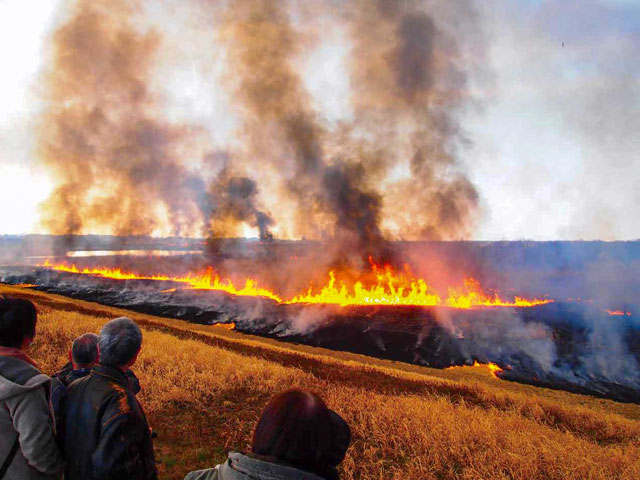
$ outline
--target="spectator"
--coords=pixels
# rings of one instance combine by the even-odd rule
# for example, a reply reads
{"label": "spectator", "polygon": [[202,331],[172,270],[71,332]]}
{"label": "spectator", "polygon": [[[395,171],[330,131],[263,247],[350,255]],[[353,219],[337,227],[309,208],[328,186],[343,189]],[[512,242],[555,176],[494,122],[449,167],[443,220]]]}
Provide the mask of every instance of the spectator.
{"label": "spectator", "polygon": [[52,377],[52,389],[51,398],[59,432],[61,428],[62,409],[61,405],[67,393],[67,388],[73,381],[88,375],[93,365],[97,363],[98,359],[98,336],[93,333],[85,333],[74,340],[69,353],[71,368],[67,365]]}
{"label": "spectator", "polygon": [[136,399],[135,394],[125,373],[136,361],[142,345],[142,334],[138,326],[130,319],[123,317],[111,321],[104,325],[99,336],[99,364],[93,367],[90,374],[74,382],[69,386],[65,407],[65,433],[64,442],[67,459],[65,480],[96,479],[117,479],[144,480],[157,478],[150,430],[142,408]]}
{"label": "spectator", "polygon": [[0,478],[17,480],[44,479],[60,478],[63,467],[63,460],[55,441],[55,427],[49,399],[51,379],[39,371],[37,366],[27,353],[27,349],[34,339],[36,333],[37,313],[34,304],[27,300],[0,297]]}
{"label": "spectator", "polygon": [[308,391],[293,389],[276,396],[264,410],[254,433],[251,453],[246,455],[236,452],[231,452],[226,462],[211,469],[195,471],[188,474],[184,480],[274,480],[298,479],[307,480],[333,480],[338,478],[336,467],[344,459],[350,440],[350,429],[343,419],[335,412],[328,409],[324,402],[316,395]]}

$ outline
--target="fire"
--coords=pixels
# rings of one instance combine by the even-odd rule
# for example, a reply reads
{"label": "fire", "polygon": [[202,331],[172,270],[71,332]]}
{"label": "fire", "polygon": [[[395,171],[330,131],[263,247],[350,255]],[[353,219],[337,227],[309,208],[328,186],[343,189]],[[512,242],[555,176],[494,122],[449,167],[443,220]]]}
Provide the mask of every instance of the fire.
{"label": "fire", "polygon": [[236,287],[229,279],[223,280],[209,268],[203,273],[198,275],[176,276],[172,276],[157,275],[149,276],[139,275],[132,272],[125,272],[117,268],[113,269],[105,268],[85,268],[81,270],[74,265],[69,266],[62,264],[54,265],[47,260],[42,266],[58,271],[78,274],[98,276],[108,278],[122,280],[136,280],[170,281],[186,284],[190,289],[213,290],[224,291],[232,295],[247,296],[259,296],[269,298],[278,302],[282,301],[277,295],[269,290],[258,287],[256,281],[252,279],[247,279],[243,287]]}
{"label": "fire", "polygon": [[623,310],[606,310],[607,313],[612,316],[631,316],[631,313]]}
{"label": "fire", "polygon": [[234,330],[235,328],[235,323],[231,322],[232,323],[217,323],[213,325],[215,327],[221,329],[230,330]]}
{"label": "fire", "polygon": [[394,305],[439,306],[463,309],[482,307],[529,307],[553,302],[548,299],[535,299],[531,300],[517,297],[512,301],[503,300],[497,293],[490,295],[484,292],[478,281],[472,278],[466,278],[463,289],[450,288],[447,297],[443,297],[426,283],[424,279],[414,277],[406,266],[403,272],[395,272],[390,266],[380,267],[372,262],[372,274],[363,276],[362,280],[351,282],[334,271],[330,271],[327,283],[318,289],[311,287],[290,299],[284,299],[271,290],[260,287],[255,279],[247,278],[243,286],[237,286],[229,279],[222,280],[211,267],[201,274],[171,277],[162,275],[144,276],[118,269],[98,268],[86,268],[81,270],[74,265],[52,264],[48,260],[42,266],[58,271],[124,280],[140,279],[184,283],[189,289],[214,290],[223,291],[233,295],[267,297],[279,303],[296,304],[331,304],[343,306],[362,305]]}
{"label": "fire", "polygon": [[486,364],[490,372],[495,378],[499,378],[498,374],[502,372],[504,370],[496,364],[492,363],[488,363],[490,364]]}
{"label": "fire", "polygon": [[372,268],[375,275],[375,282],[368,288],[360,281],[355,282],[351,287],[346,280],[338,280],[334,271],[329,272],[329,281],[325,286],[315,291],[310,287],[305,293],[297,295],[286,303],[335,304],[343,306],[356,305],[405,305],[428,306],[444,306],[467,309],[475,307],[529,307],[549,303],[553,300],[543,299],[528,300],[517,296],[512,303],[499,298],[498,294],[488,295],[483,291],[478,281],[472,278],[467,278],[464,283],[464,288],[459,290],[451,288],[448,292],[448,297],[444,299],[422,279],[413,277],[407,267],[403,273],[396,273],[389,265],[381,269],[373,263]]}
{"label": "fire", "polygon": [[479,361],[474,361],[473,365],[469,366],[469,365],[458,366],[448,367],[447,370],[456,369],[462,369],[477,368],[488,369],[489,373],[495,378],[500,379],[499,374],[504,371],[500,366],[494,363],[490,363],[484,364],[477,362]]}

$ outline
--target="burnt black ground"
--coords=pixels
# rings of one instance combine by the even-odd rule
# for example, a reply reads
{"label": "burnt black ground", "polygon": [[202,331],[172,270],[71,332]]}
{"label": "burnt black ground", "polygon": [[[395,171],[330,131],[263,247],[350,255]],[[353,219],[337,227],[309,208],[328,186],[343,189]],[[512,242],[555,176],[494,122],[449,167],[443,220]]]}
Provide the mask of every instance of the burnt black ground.
{"label": "burnt black ground", "polygon": [[[637,309],[628,304],[629,316],[610,316],[599,306],[586,302],[559,302],[527,308],[482,308],[465,310],[436,307],[347,307],[308,305],[282,305],[265,298],[233,296],[215,291],[182,290],[180,283],[139,280],[115,280],[65,273],[30,267],[8,267],[0,269],[0,281],[10,284],[35,284],[39,290],[155,315],[176,318],[202,324],[234,322],[238,331],[294,342],[439,368],[470,363],[474,361],[497,363],[505,368],[503,379],[600,396],[620,401],[640,403],[638,376],[640,333]],[[626,370],[610,375],[599,363],[617,354],[624,355]],[[607,336],[624,343],[608,351]],[[544,362],[551,346],[553,355],[550,365]]]}

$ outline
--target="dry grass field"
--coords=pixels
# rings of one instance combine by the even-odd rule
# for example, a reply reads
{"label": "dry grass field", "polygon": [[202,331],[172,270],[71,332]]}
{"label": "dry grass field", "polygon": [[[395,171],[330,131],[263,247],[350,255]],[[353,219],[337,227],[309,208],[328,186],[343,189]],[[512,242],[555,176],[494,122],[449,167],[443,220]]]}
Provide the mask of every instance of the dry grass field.
{"label": "dry grass field", "polygon": [[143,353],[134,368],[144,386],[140,396],[152,426],[159,434],[154,445],[162,479],[182,479],[188,471],[221,463],[229,450],[246,450],[258,415],[271,396],[292,386],[315,390],[352,425],[353,441],[340,471],[344,479],[640,479],[640,407],[498,380],[484,367],[437,370],[248,336],[219,327],[192,325],[184,322],[143,315],[30,290],[0,285],[0,293],[31,298],[39,307],[38,335],[31,354],[45,372],[51,374],[64,363],[71,339],[86,331],[96,332],[107,319],[126,314],[140,323],[144,333]]}

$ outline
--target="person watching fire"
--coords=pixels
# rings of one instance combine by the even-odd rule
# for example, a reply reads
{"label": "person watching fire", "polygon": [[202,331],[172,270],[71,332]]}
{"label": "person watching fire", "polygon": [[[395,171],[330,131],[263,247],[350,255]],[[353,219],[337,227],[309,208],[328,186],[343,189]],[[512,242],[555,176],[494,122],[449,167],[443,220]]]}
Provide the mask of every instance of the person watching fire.
{"label": "person watching fire", "polygon": [[275,479],[328,480],[337,480],[339,476],[336,467],[344,459],[351,437],[349,426],[337,413],[327,408],[326,404],[315,394],[306,390],[291,389],[274,397],[264,410],[254,432],[252,447],[252,452],[246,455],[238,452],[230,452],[226,462],[213,468],[190,472],[184,480],[271,480]]}
{"label": "person watching fire", "polygon": [[125,373],[136,361],[142,347],[142,332],[134,321],[124,316],[110,321],[101,328],[99,339],[99,363],[92,368],[90,374],[72,383],[69,387],[64,409],[64,448],[66,456],[65,480],[95,479],[117,479],[144,480],[157,479],[151,434],[144,412]]}
{"label": "person watching fire", "polygon": [[85,333],[75,339],[69,352],[70,362],[61,370],[52,376],[52,385],[51,400],[55,415],[59,433],[61,430],[62,408],[61,406],[67,393],[67,389],[72,382],[89,374],[91,369],[98,361],[99,350],[98,349],[98,335],[91,333]]}
{"label": "person watching fire", "polygon": [[40,372],[37,366],[27,353],[28,348],[34,340],[36,334],[37,312],[35,305],[28,300],[0,297],[0,479],[40,480],[60,478],[63,470],[63,459],[55,440],[55,424],[49,399],[51,379]]}

